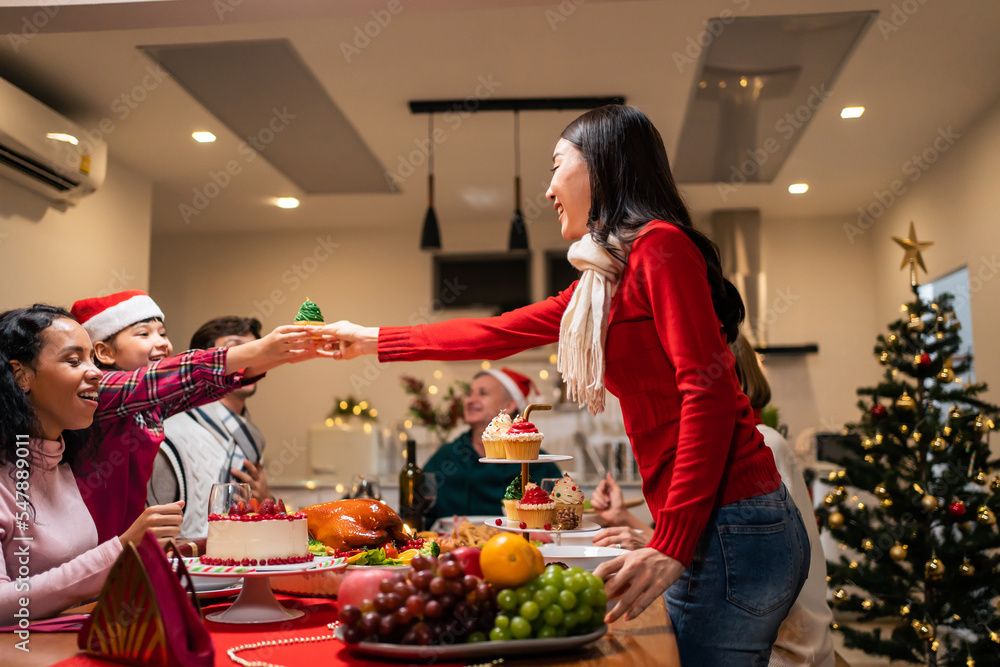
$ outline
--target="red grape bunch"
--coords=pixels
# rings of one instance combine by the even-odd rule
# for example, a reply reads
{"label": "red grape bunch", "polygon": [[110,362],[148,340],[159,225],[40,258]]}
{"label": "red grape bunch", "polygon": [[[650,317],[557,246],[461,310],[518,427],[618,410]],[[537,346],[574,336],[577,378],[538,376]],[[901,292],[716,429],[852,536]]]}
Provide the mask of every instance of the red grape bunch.
{"label": "red grape bunch", "polygon": [[399,573],[379,584],[379,592],[373,600],[363,600],[359,606],[345,605],[339,611],[339,621],[345,626],[343,638],[350,645],[364,640],[415,645],[447,644],[471,641],[486,641],[486,633],[492,628],[496,611],[495,597],[489,584],[478,577],[465,572],[462,566],[451,553],[437,558],[430,556],[415,556],[410,563],[412,571]]}

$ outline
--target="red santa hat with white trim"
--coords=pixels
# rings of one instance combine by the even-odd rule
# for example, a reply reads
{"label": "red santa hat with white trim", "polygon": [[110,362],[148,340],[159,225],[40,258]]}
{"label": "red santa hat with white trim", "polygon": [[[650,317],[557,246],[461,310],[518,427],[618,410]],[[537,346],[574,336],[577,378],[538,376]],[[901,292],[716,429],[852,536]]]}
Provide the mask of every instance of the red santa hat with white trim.
{"label": "red santa hat with white trim", "polygon": [[103,341],[133,324],[153,318],[164,320],[164,314],[148,294],[140,290],[128,290],[107,296],[79,300],[72,305],[71,313],[89,334],[92,342]]}
{"label": "red santa hat with white trim", "polygon": [[497,379],[510,395],[517,405],[518,411],[522,413],[529,402],[529,398],[534,398],[539,396],[537,389],[530,378],[508,368],[496,369],[491,368],[483,371],[478,375],[488,374]]}

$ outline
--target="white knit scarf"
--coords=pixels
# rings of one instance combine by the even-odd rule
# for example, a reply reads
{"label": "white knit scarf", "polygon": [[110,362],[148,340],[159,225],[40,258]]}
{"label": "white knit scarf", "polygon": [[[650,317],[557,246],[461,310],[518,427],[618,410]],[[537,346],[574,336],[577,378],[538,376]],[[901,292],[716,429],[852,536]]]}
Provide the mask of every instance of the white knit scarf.
{"label": "white knit scarf", "polygon": [[[570,247],[567,258],[582,274],[561,321],[558,349],[558,369],[566,383],[568,399],[577,401],[580,407],[586,406],[592,415],[603,411],[605,404],[605,346],[611,300],[617,288],[624,265],[605,248],[597,244],[588,233]],[[624,257],[625,253],[622,244],[612,235],[608,240]]]}

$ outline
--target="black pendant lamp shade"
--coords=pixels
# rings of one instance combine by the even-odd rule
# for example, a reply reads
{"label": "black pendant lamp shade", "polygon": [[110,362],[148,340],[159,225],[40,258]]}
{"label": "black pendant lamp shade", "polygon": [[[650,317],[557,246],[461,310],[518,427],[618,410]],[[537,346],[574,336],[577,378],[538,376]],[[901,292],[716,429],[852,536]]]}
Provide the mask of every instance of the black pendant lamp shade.
{"label": "black pendant lamp shade", "polygon": [[434,206],[434,188],[433,159],[435,147],[432,141],[433,131],[433,114],[428,114],[429,118],[428,147],[428,162],[429,166],[428,181],[428,206],[422,228],[420,249],[425,250],[441,250],[441,239],[438,221]]}
{"label": "black pendant lamp shade", "polygon": [[511,225],[509,235],[509,250],[528,250],[529,246],[526,223],[520,207],[521,199],[520,157],[519,146],[519,110],[514,110],[514,142],[515,164],[515,209],[511,219]]}

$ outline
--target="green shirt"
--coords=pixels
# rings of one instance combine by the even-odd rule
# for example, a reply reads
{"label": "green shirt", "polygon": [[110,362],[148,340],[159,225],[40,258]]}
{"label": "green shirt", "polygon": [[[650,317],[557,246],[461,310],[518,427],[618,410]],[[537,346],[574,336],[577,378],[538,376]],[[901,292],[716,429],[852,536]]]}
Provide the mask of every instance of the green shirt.
{"label": "green shirt", "polygon": [[[439,448],[424,467],[425,474],[434,473],[437,484],[437,501],[427,515],[427,525],[432,524],[437,518],[455,515],[474,515],[503,516],[502,498],[508,485],[521,471],[520,464],[489,464],[479,463],[480,456],[472,445],[471,431],[467,431],[451,442]],[[529,472],[532,480],[538,483],[545,478],[562,478],[562,473],[555,463],[530,464]]]}

